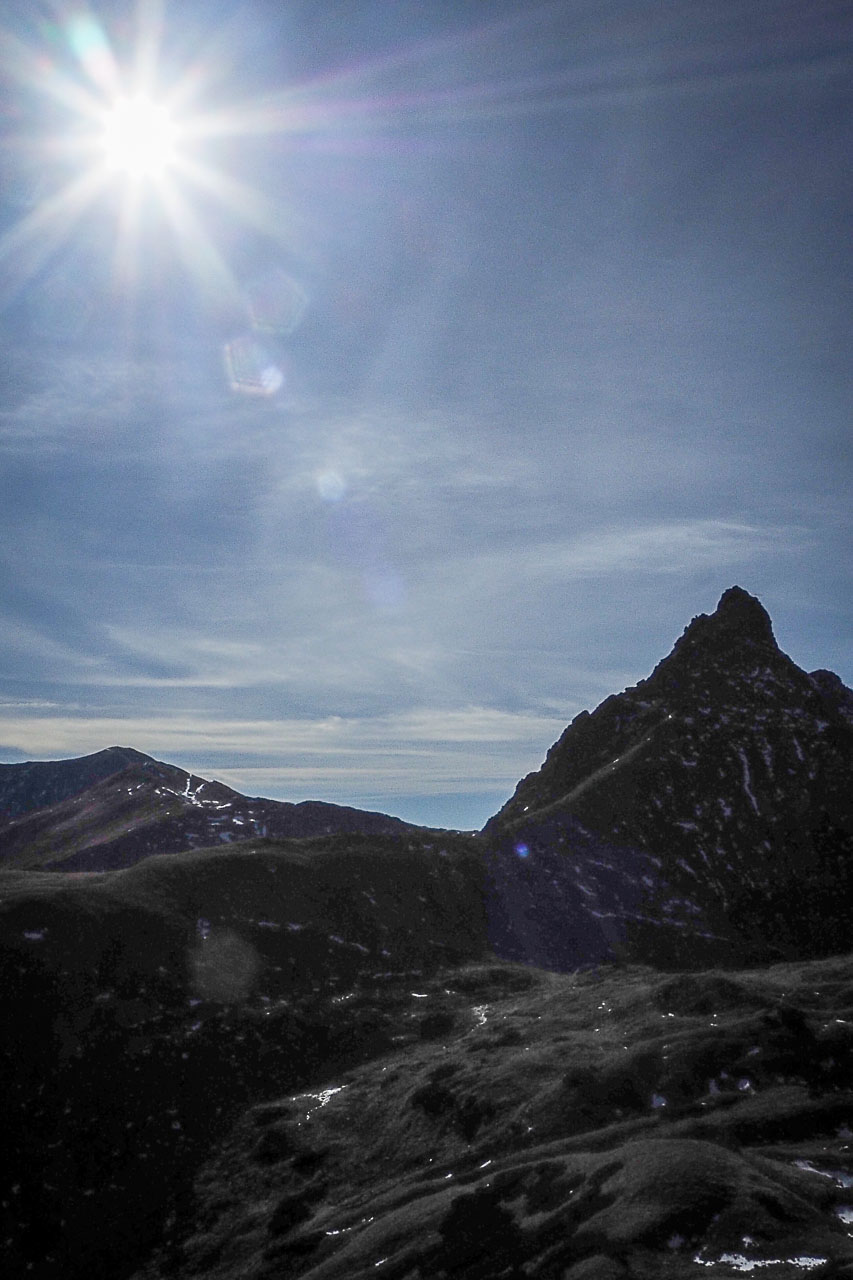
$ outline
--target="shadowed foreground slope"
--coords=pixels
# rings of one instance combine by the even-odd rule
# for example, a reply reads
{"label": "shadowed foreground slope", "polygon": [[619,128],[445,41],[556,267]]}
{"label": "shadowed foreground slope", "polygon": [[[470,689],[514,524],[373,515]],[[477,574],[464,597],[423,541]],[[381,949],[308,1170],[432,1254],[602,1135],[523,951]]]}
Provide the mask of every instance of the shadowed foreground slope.
{"label": "shadowed foreground slope", "polygon": [[853,1275],[853,1092],[853,961],[844,959],[737,974],[659,975],[635,968],[572,976],[498,965],[467,966],[420,979],[413,991],[423,1010],[420,1039],[353,1070],[327,1070],[306,1086],[249,1109],[196,1180],[195,1193],[160,1260],[141,1271],[136,1280],[200,1276],[218,1280],[276,1280],[280,1277],[361,1280],[380,1274],[393,1280],[547,1278],[551,1280],[687,1280],[709,1267],[721,1278],[760,1268],[775,1277]]}
{"label": "shadowed foreground slope", "polygon": [[127,1275],[161,1235],[164,1221],[185,1196],[192,1170],[248,1102],[308,1083],[332,1068],[351,1065],[417,1037],[423,1010],[408,991],[420,974],[487,954],[480,860],[466,839],[422,842],[385,837],[342,837],[285,844],[271,842],[145,860],[127,871],[95,874],[0,872],[0,1007],[7,1033],[0,1050],[0,1101],[8,1175],[0,1200],[9,1271],[68,1279]]}

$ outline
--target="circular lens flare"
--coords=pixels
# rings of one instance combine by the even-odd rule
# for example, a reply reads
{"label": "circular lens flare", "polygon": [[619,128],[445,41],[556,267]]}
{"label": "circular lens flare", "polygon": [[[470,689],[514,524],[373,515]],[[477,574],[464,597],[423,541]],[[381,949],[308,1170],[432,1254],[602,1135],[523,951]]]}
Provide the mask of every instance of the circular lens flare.
{"label": "circular lens flare", "polygon": [[144,95],[117,99],[110,107],[105,117],[100,141],[106,165],[109,170],[135,180],[160,177],[178,158],[178,130],[168,108]]}

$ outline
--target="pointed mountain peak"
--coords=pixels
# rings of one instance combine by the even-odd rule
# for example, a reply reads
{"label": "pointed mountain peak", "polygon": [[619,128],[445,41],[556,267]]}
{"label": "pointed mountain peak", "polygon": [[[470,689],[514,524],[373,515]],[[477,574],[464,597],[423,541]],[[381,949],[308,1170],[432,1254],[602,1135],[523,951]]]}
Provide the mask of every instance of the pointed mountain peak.
{"label": "pointed mountain peak", "polygon": [[770,617],[758,599],[738,586],[733,586],[724,592],[714,613],[710,615],[701,614],[693,619],[675,646],[672,656],[701,648],[727,650],[757,644],[777,651],[777,646]]}
{"label": "pointed mountain peak", "polygon": [[718,626],[723,625],[729,629],[735,629],[756,639],[763,639],[775,644],[770,616],[757,598],[751,595],[739,586],[733,586],[723,593],[712,619],[716,619]]}

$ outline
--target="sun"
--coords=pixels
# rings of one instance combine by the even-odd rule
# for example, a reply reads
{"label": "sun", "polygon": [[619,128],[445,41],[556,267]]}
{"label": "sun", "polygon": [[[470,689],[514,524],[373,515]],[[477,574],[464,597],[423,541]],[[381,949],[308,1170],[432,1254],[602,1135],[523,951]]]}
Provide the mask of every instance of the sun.
{"label": "sun", "polygon": [[[77,239],[90,245],[109,266],[112,299],[127,299],[172,280],[174,267],[223,314],[242,311],[259,330],[267,321],[251,319],[254,305],[228,251],[238,227],[263,238],[272,253],[294,251],[297,229],[270,169],[245,167],[243,139],[289,136],[291,148],[299,135],[316,129],[316,116],[299,107],[293,87],[259,99],[230,98],[217,60],[200,47],[184,60],[163,46],[165,31],[163,0],[128,0],[128,9],[136,9],[135,35],[113,41],[103,23],[82,5],[29,42],[0,25],[0,75],[19,87],[9,115],[21,121],[8,149],[26,174],[38,174],[38,195],[15,222],[0,228],[0,308],[26,288]],[[292,280],[285,290],[285,327],[297,321],[305,300]],[[268,365],[258,358],[260,373],[250,379],[250,389],[271,393]],[[246,363],[241,346],[232,344],[239,360]],[[169,271],[153,272],[154,259]]]}
{"label": "sun", "polygon": [[180,129],[168,107],[144,94],[118,97],[104,112],[101,132],[98,140],[104,163],[108,171],[135,181],[163,178],[169,170],[180,161],[179,141]]}
{"label": "sun", "polygon": [[109,256],[115,287],[121,291],[143,286],[153,242],[164,255],[173,253],[204,291],[227,305],[243,300],[242,289],[215,235],[222,226],[222,208],[231,219],[252,225],[275,239],[283,239],[281,211],[258,190],[232,176],[208,158],[221,139],[254,129],[224,102],[213,111],[205,107],[206,67],[199,59],[182,66],[161,55],[162,19],[160,0],[137,0],[137,37],[121,60],[103,25],[90,13],[73,13],[53,30],[49,54],[40,43],[28,44],[0,27],[0,73],[21,84],[28,122],[17,151],[41,171],[46,193],[17,222],[0,231],[0,303],[24,289],[79,231],[83,236],[97,211],[111,219],[115,236],[101,248]]}

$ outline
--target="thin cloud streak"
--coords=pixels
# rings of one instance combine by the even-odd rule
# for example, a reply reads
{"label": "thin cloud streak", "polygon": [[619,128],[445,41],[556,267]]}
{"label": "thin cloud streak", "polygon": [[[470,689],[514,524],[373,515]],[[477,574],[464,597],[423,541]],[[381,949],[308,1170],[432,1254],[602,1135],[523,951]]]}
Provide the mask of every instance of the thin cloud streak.
{"label": "thin cloud streak", "polygon": [[[233,607],[242,590],[230,580],[227,608],[218,605],[205,572],[194,597],[191,581],[179,584],[185,621],[180,627],[160,624],[153,608],[162,604],[162,583],[155,600],[138,602],[143,612],[123,626],[104,621],[92,633],[111,654],[116,667],[108,674],[60,638],[42,637],[40,647],[44,655],[78,659],[64,674],[69,683],[145,688],[289,686],[372,687],[378,680],[403,679],[454,660],[454,654],[475,653],[471,646],[458,643],[459,630],[473,599],[483,607],[508,595],[518,600],[545,587],[565,595],[572,582],[601,580],[603,591],[608,578],[631,574],[675,576],[710,568],[721,571],[802,549],[809,539],[803,527],[761,526],[731,521],[704,519],[617,526],[567,539],[517,546],[417,565],[405,602],[383,614],[354,586],[352,568],[317,564],[289,564],[283,577],[275,564],[264,564],[264,577],[252,586],[252,610]],[[25,633],[31,645],[36,639],[31,623]],[[168,673],[162,672],[164,655],[168,655]]]}
{"label": "thin cloud streak", "polygon": [[693,519],[653,524],[625,525],[604,529],[574,538],[513,550],[504,555],[485,554],[478,559],[473,576],[479,576],[478,570],[528,581],[532,575],[561,581],[629,572],[660,574],[689,573],[699,568],[744,562],[768,552],[797,548],[803,545],[806,530],[798,527],[763,527],[722,519]]}
{"label": "thin cloud streak", "polygon": [[[272,798],[292,799],[349,797],[437,794],[454,791],[481,793],[511,789],[520,775],[535,766],[564,725],[555,717],[507,713],[492,708],[470,707],[448,712],[424,709],[376,718],[332,717],[318,720],[242,721],[188,716],[151,718],[41,715],[29,718],[4,713],[0,706],[0,737],[9,752],[19,752],[31,759],[49,759],[93,752],[113,744],[129,745],[166,760],[254,792],[263,786]],[[264,758],[264,765],[241,764],[241,758]],[[205,761],[228,761],[227,768],[205,765]]]}
{"label": "thin cloud streak", "polygon": [[[312,720],[295,719],[242,721],[195,715],[127,718],[90,715],[76,717],[47,715],[29,719],[0,714],[0,733],[19,742],[22,749],[40,748],[53,754],[65,750],[83,734],[86,744],[124,741],[133,732],[138,747],[142,739],[157,740],[184,751],[201,746],[244,753],[261,750],[284,754],[360,750],[383,751],[387,743],[439,744],[453,749],[458,744],[514,742],[525,741],[535,732],[553,733],[562,724],[554,718],[474,706],[451,711],[427,708],[372,718],[335,716]],[[412,752],[422,754],[422,744],[412,747]]]}

